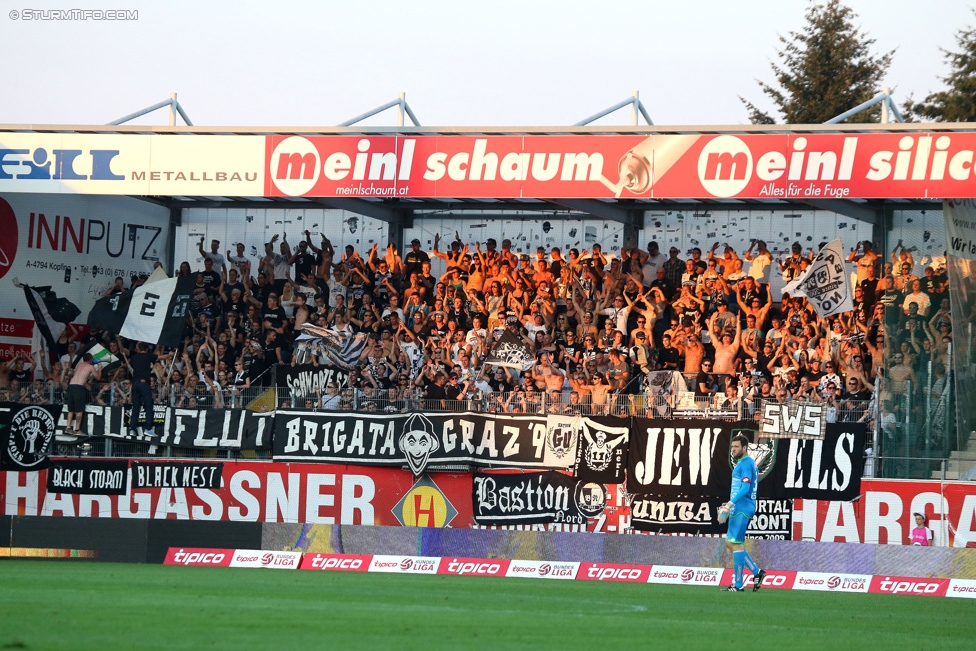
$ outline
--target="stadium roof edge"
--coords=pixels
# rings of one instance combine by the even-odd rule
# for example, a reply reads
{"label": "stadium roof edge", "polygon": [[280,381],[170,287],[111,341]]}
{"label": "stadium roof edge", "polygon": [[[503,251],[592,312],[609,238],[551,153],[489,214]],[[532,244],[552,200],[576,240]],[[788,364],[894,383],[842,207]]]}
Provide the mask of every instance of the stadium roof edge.
{"label": "stadium roof edge", "polygon": [[218,135],[354,135],[555,135],[579,134],[596,135],[711,134],[868,133],[965,132],[976,132],[976,123],[908,123],[864,124],[766,125],[662,125],[616,126],[610,125],[558,126],[464,127],[406,127],[378,126],[322,127],[300,126],[293,127],[229,126],[210,127],[125,125],[59,125],[37,124],[0,124],[0,132],[41,133]]}

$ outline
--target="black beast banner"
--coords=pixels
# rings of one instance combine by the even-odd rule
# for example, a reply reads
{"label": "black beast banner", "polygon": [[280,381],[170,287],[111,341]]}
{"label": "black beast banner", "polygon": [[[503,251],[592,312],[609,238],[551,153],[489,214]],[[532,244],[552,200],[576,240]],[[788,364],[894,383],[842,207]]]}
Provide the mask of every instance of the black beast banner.
{"label": "black beast banner", "polygon": [[295,399],[303,399],[307,397],[316,397],[318,391],[325,395],[327,385],[331,382],[336,382],[340,387],[346,384],[348,377],[346,372],[331,366],[317,366],[310,364],[304,364],[293,366],[279,364],[276,368],[276,387],[288,387]]}
{"label": "black beast banner", "polygon": [[47,491],[53,493],[104,495],[124,495],[127,489],[126,482],[128,460],[65,459],[59,459],[52,462],[47,475]]}
{"label": "black beast banner", "polygon": [[34,471],[49,467],[50,463],[48,457],[55,435],[58,416],[62,405],[26,405],[15,403],[1,402],[0,410],[0,469],[19,471]]}
{"label": "black beast banner", "polygon": [[262,413],[241,409],[190,409],[163,407],[155,407],[155,430],[157,437],[149,438],[140,433],[134,437],[129,434],[128,422],[130,409],[126,407],[104,407],[91,405],[86,408],[84,430],[91,435],[184,448],[211,449],[240,449],[249,450],[270,448],[274,425],[274,412]]}
{"label": "black beast banner", "polygon": [[491,415],[471,412],[451,413],[374,414],[277,410],[275,419],[274,459],[281,461],[314,461],[374,465],[408,465],[416,477],[421,475],[429,465],[466,463],[486,467],[544,468],[547,421],[546,416],[521,416]]}
{"label": "black beast banner", "polygon": [[[757,440],[755,431],[741,425],[720,421],[694,421],[685,423],[673,421],[635,419],[629,449],[627,491],[636,494],[631,504],[633,525],[635,529],[685,533],[721,533],[725,529],[716,522],[717,508],[730,497],[732,463],[729,452],[731,436],[741,430],[753,441]],[[774,501],[797,498],[842,501],[851,500],[859,494],[864,461],[865,425],[857,423],[827,424],[824,440],[779,439],[750,445],[749,453],[756,460],[760,478],[758,499]],[[767,508],[777,509],[776,503]]]}
{"label": "black beast banner", "polygon": [[580,524],[585,525],[588,517],[596,517],[603,512],[606,502],[606,496],[602,485],[579,481],[568,475],[552,471],[523,473],[489,473],[476,471],[473,478],[472,497],[472,509],[475,521],[480,525],[545,524],[552,523]]}
{"label": "black beast banner", "polygon": [[184,462],[144,462],[132,461],[131,488],[182,488],[221,489],[223,463]]}

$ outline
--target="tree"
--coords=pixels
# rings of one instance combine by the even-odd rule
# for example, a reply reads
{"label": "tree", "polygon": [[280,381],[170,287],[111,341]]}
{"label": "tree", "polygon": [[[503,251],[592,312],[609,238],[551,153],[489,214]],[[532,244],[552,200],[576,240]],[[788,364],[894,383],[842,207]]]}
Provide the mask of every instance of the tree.
{"label": "tree", "polygon": [[939,78],[948,86],[947,90],[929,94],[922,102],[915,103],[910,96],[903,107],[907,120],[915,117],[942,122],[976,122],[976,27],[958,30],[956,40],[961,52],[952,52],[940,48],[951,67],[950,75]]}
{"label": "tree", "polygon": [[[761,90],[772,99],[784,121],[791,124],[822,123],[874,97],[880,90],[880,84],[891,63],[894,50],[876,57],[869,51],[875,42],[852,23],[857,14],[837,0],[829,0],[826,4],[814,5],[806,13],[806,24],[801,32],[790,32],[788,37],[778,37],[784,48],[776,53],[782,61],[781,65],[771,64],[779,87],[757,80]],[[740,96],[749,112],[749,120],[755,124],[775,124],[775,118]],[[876,120],[881,108],[876,106],[850,118],[850,122],[867,122]]]}

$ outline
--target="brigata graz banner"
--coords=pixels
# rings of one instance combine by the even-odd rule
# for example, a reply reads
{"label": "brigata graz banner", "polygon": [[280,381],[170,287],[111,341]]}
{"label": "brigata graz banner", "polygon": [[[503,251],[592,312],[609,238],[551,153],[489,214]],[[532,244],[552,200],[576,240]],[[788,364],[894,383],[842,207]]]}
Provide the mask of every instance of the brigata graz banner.
{"label": "brigata graz banner", "polygon": [[[724,529],[716,521],[717,507],[729,499],[733,461],[730,456],[730,438],[740,430],[755,441],[754,423],[731,423],[723,421],[693,421],[687,422],[643,419],[637,418],[631,433],[628,466],[627,491],[635,494],[631,504],[632,523],[636,529],[691,533],[721,533]],[[827,424],[824,440],[779,439],[750,445],[749,453],[757,462],[760,478],[758,497],[761,502],[771,500],[766,509],[783,510],[778,501],[801,498],[849,501],[859,494],[864,461],[865,425],[860,423]]]}
{"label": "brigata graz banner", "polygon": [[407,465],[417,477],[429,466],[462,463],[486,467],[545,468],[547,421],[546,416],[515,416],[466,412],[438,413],[377,414],[277,410],[275,420],[274,459],[282,461],[315,461],[379,465]]}
{"label": "brigata graz banner", "polygon": [[181,448],[249,450],[270,448],[274,427],[274,412],[260,413],[242,409],[188,409],[156,406],[154,416],[156,437],[151,439],[140,433],[133,437],[129,432],[130,407],[107,407],[91,405],[86,407],[84,431],[90,435],[136,442],[151,443]]}

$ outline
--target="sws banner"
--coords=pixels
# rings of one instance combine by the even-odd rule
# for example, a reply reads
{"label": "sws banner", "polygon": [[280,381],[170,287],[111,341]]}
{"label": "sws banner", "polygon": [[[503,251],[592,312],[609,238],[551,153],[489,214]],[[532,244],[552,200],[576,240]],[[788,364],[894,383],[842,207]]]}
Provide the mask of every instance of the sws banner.
{"label": "sws banner", "polygon": [[0,468],[7,470],[39,470],[50,465],[48,457],[55,437],[58,415],[62,408],[61,405],[26,405],[17,403],[1,402],[0,410]]}
{"label": "sws banner", "polygon": [[349,463],[368,465],[407,465],[417,477],[430,465],[465,463],[485,467],[545,468],[547,418],[543,416],[516,416],[467,412],[450,413],[373,414],[277,410],[275,420],[274,459],[280,461],[315,461]]}
{"label": "sws banner", "polygon": [[262,413],[241,409],[190,409],[155,406],[155,431],[159,436],[151,439],[140,433],[133,437],[129,432],[130,407],[106,407],[90,405],[86,407],[84,431],[91,435],[123,440],[155,443],[179,448],[249,450],[270,448],[274,425],[274,412]]}
{"label": "sws banner", "polygon": [[585,525],[588,518],[602,514],[606,505],[606,494],[603,486],[596,483],[582,482],[568,475],[553,471],[522,473],[477,471],[473,477],[472,509],[475,521],[480,525],[500,525],[561,523]]}
{"label": "sws banner", "polygon": [[[725,528],[716,526],[717,507],[729,499],[733,461],[730,456],[730,437],[740,430],[756,441],[756,433],[744,425],[719,421],[701,421],[685,423],[637,418],[631,434],[628,466],[627,491],[636,494],[631,503],[633,528],[671,533],[719,533]],[[827,424],[824,440],[779,439],[750,445],[749,454],[756,460],[760,475],[758,499],[774,501],[769,508],[779,509],[775,501],[799,498],[834,500],[851,500],[859,494],[864,458],[865,425],[859,423]],[[778,534],[787,528],[777,517],[773,529]]]}

